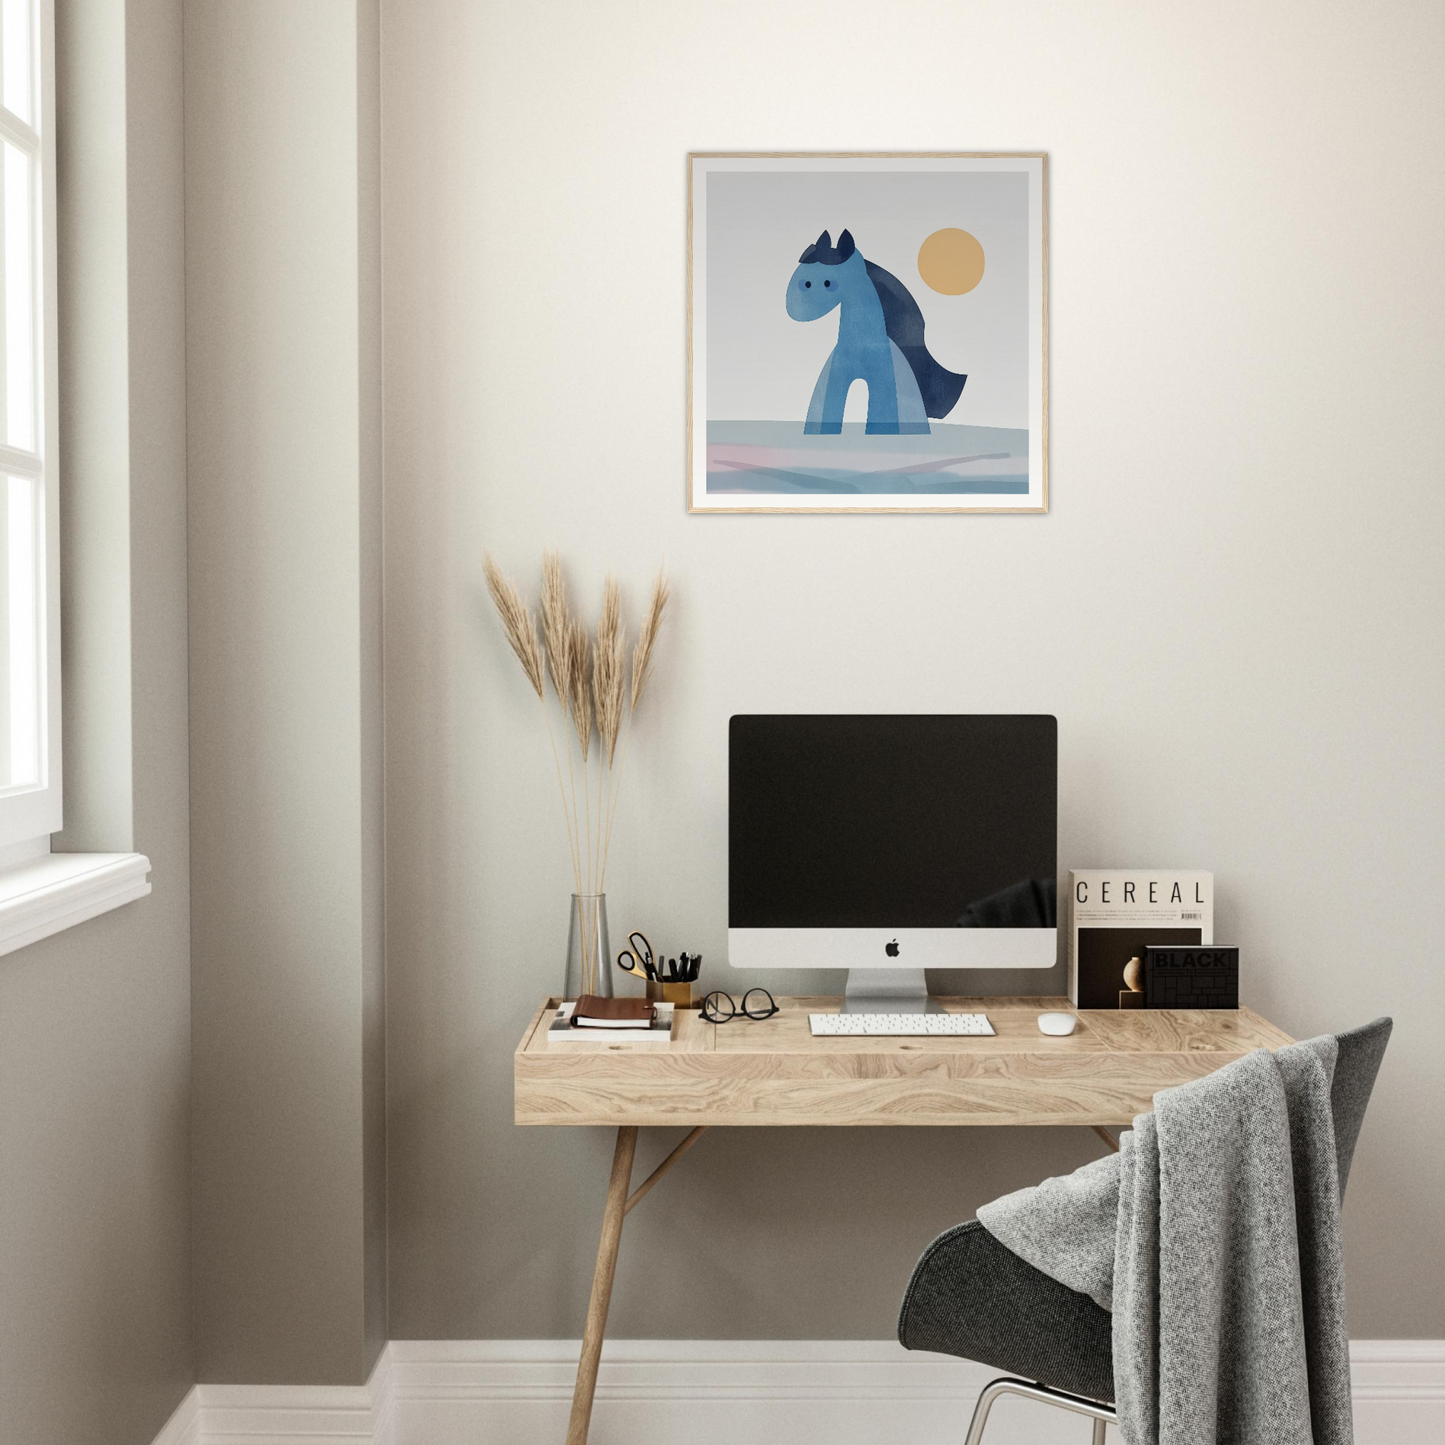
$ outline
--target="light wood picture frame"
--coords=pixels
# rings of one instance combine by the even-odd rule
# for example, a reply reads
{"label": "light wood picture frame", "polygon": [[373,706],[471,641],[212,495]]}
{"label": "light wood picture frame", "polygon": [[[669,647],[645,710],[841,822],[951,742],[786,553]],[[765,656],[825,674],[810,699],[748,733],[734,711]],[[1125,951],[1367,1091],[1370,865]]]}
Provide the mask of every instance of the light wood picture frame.
{"label": "light wood picture frame", "polygon": [[689,512],[1046,513],[1048,506],[1047,407],[1047,155],[1035,152],[745,153],[694,152],[687,159],[687,508]]}

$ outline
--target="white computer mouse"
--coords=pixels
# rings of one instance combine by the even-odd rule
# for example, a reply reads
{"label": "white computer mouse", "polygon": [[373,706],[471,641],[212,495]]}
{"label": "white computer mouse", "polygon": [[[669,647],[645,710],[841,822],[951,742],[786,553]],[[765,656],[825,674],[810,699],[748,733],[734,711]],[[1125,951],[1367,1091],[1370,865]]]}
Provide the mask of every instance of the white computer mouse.
{"label": "white computer mouse", "polygon": [[1040,1031],[1046,1035],[1065,1036],[1073,1033],[1078,1020],[1074,1014],[1063,1012],[1044,1012],[1039,1015],[1037,1021]]}

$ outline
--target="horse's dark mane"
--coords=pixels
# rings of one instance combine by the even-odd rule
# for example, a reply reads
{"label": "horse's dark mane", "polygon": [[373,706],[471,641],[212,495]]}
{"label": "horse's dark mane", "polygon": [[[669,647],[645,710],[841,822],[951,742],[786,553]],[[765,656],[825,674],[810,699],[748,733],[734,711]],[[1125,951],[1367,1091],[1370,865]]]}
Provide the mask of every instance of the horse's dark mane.
{"label": "horse's dark mane", "polygon": [[927,416],[937,419],[945,418],[957,403],[967,379],[966,375],[953,373],[942,367],[930,354],[925,343],[925,321],[919,306],[905,285],[889,272],[865,258],[866,271],[876,290],[883,310],[886,333],[908,361],[919,387]]}

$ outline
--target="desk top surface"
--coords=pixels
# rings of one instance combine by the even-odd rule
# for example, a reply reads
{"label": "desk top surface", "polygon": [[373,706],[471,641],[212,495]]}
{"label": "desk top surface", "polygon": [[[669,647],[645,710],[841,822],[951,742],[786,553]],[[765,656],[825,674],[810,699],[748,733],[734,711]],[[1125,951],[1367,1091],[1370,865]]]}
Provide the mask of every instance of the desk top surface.
{"label": "desk top surface", "polygon": [[696,1010],[680,1010],[671,1043],[548,1045],[544,1032],[559,1001],[548,998],[532,1016],[514,1057],[515,1119],[521,1125],[591,1124],[776,1126],[783,1125],[1123,1125],[1151,1109],[1153,1092],[1203,1076],[1259,1047],[1273,1049],[1291,1041],[1289,1036],[1249,1009],[1079,1011],[1076,1032],[1066,1037],[1044,1036],[1036,1021],[1043,1011],[1073,1011],[1066,999],[1054,997],[944,998],[937,1000],[948,1012],[985,1012],[997,1033],[993,1036],[911,1037],[812,1036],[808,1012],[838,1010],[838,997],[779,997],[780,1013],[770,1019],[708,1024]]}

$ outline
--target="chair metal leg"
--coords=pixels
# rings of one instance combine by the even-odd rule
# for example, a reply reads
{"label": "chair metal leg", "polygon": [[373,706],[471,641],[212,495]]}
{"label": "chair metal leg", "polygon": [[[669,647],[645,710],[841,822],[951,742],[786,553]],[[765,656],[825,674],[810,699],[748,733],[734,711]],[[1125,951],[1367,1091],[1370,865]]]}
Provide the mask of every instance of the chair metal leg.
{"label": "chair metal leg", "polygon": [[994,1403],[1003,1394],[1014,1394],[1083,1415],[1093,1420],[1093,1445],[1103,1445],[1107,1423],[1117,1421],[1117,1413],[1112,1406],[1016,1378],[1004,1377],[991,1382],[980,1394],[964,1445],[980,1445],[989,1414]]}
{"label": "chair metal leg", "polygon": [[980,1445],[990,1410],[998,1395],[1005,1392],[1001,1387],[1008,1382],[1000,1380],[993,1382],[982,1391],[977,1402],[964,1445]]}

